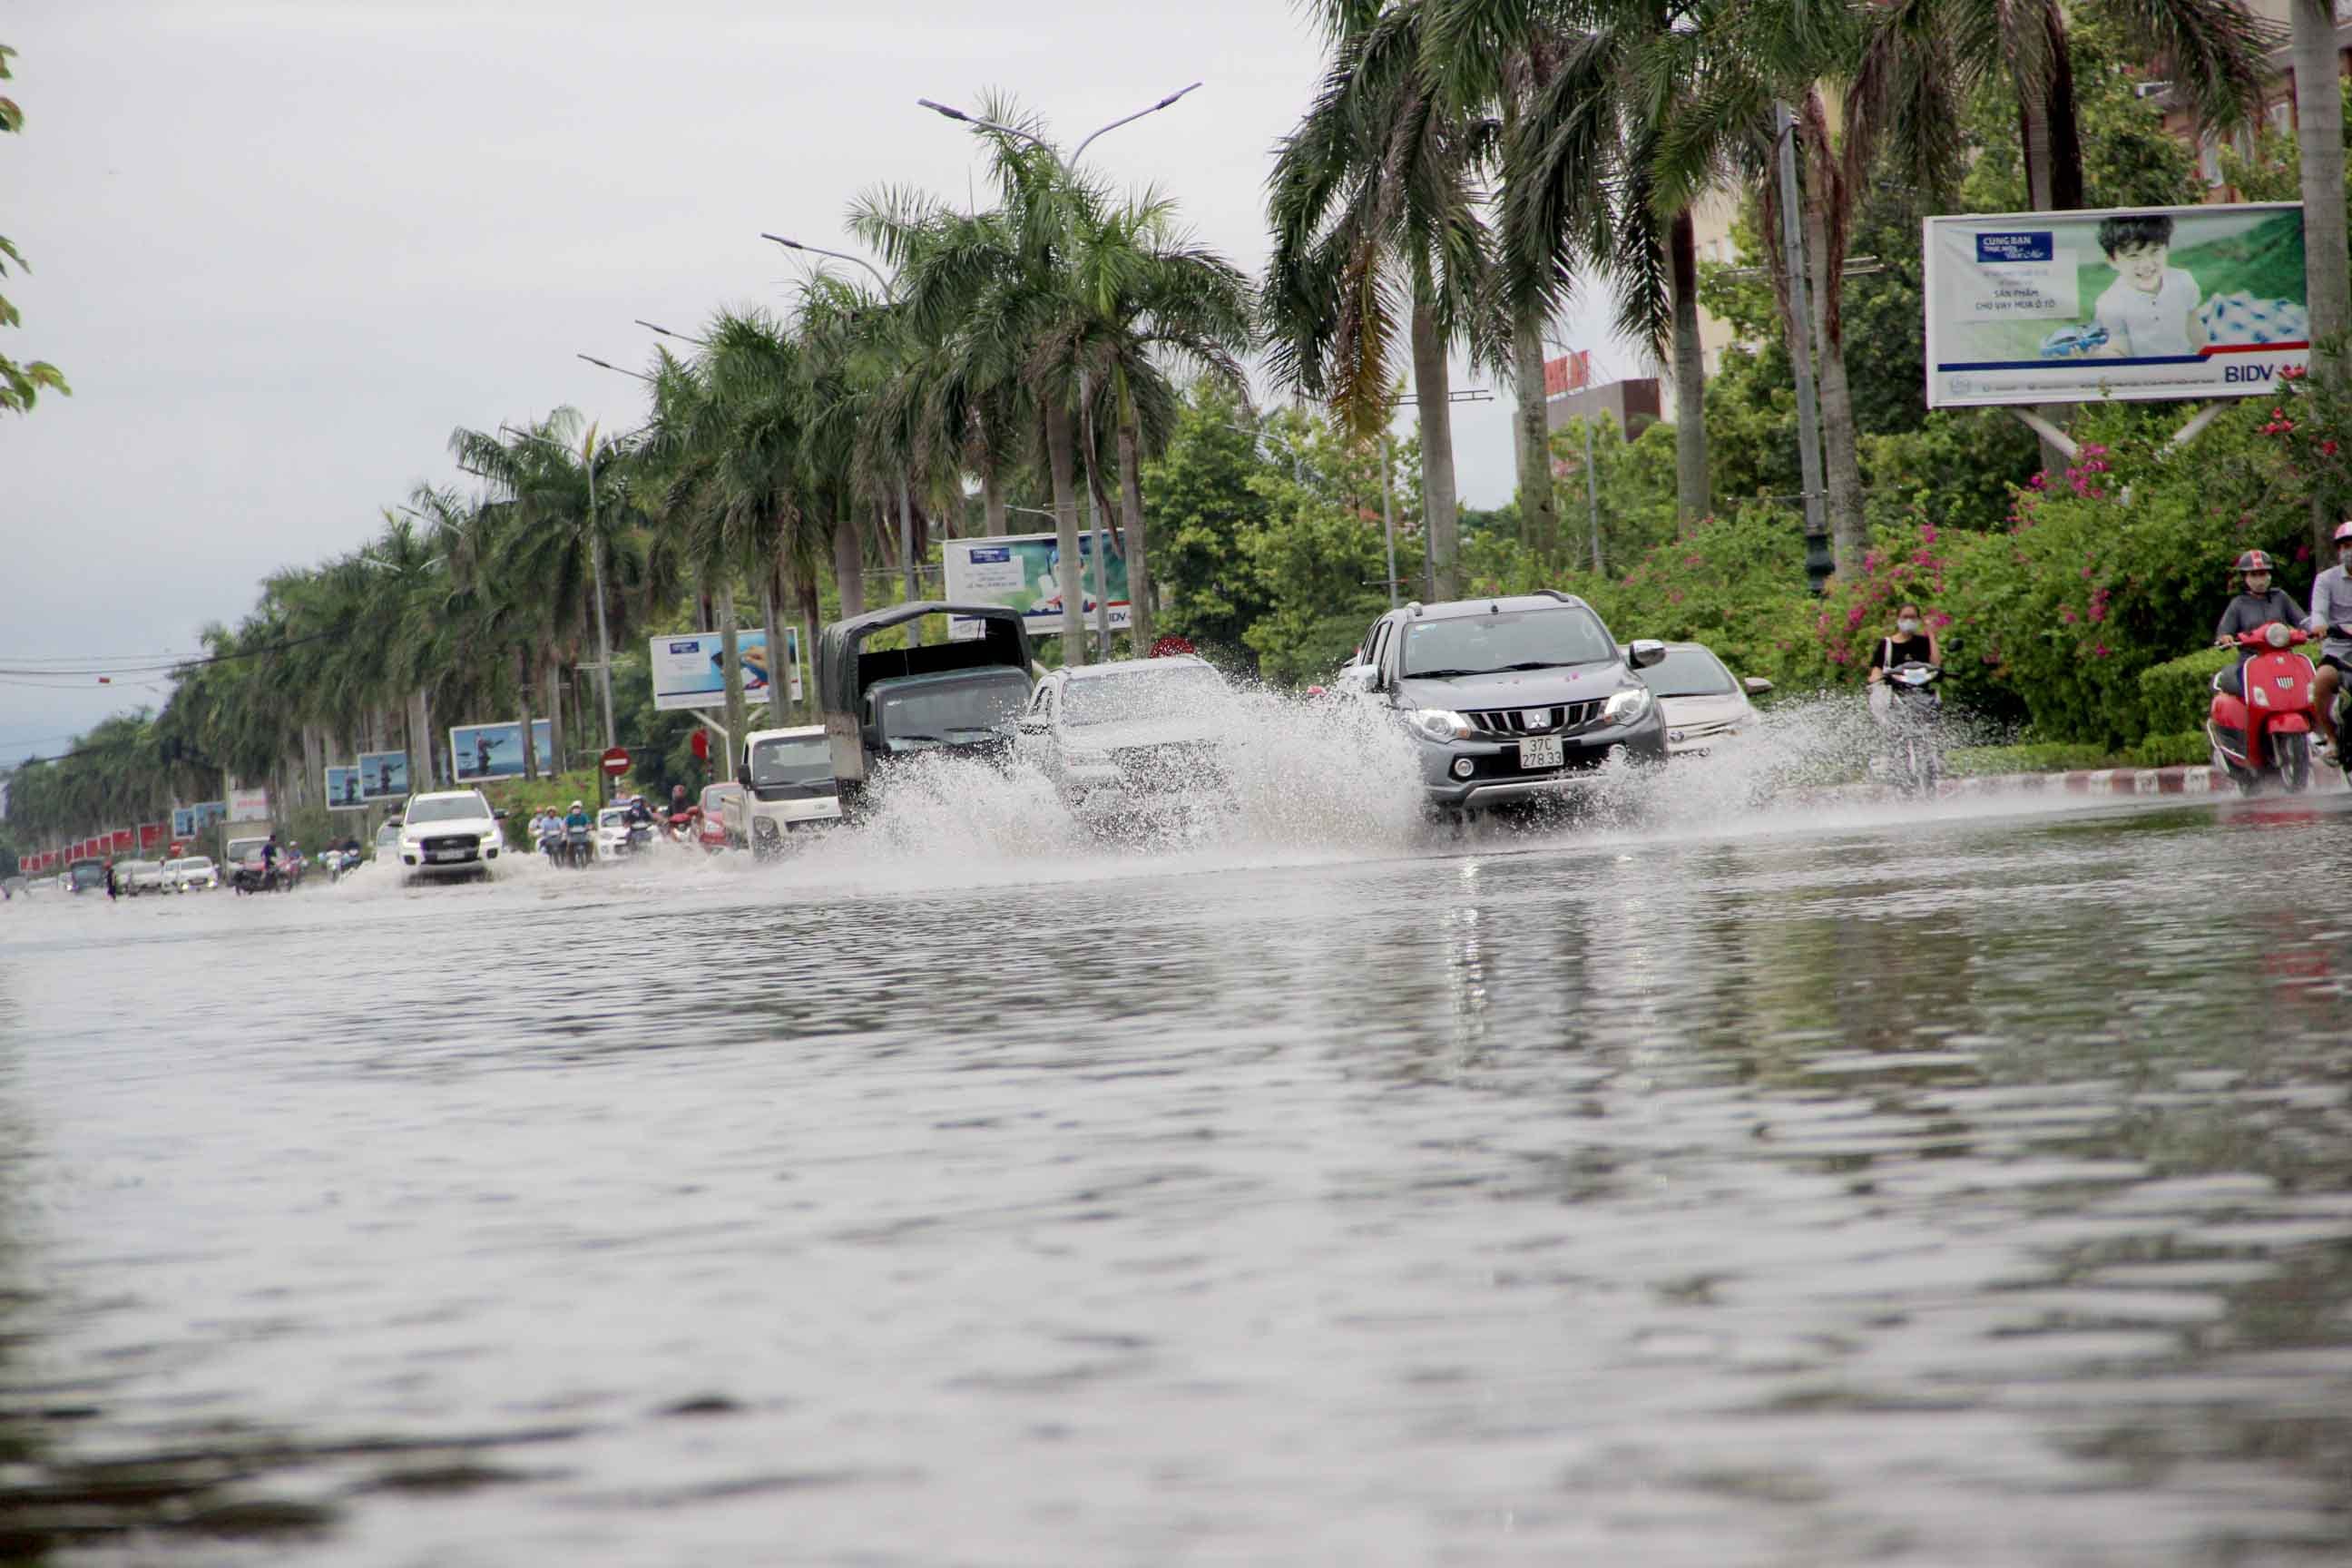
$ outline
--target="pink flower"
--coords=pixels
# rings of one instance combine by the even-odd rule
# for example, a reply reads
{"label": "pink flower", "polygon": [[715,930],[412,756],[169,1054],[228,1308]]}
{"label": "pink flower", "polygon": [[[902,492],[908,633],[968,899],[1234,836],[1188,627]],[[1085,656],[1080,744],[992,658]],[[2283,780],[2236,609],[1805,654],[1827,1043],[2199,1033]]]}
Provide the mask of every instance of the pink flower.
{"label": "pink flower", "polygon": [[2088,610],[2088,619],[2095,624],[2103,622],[2106,615],[2106,607],[2104,603],[2095,600]]}
{"label": "pink flower", "polygon": [[2081,570],[2080,575],[2086,580],[2091,579],[2095,574],[2093,565],[2085,564]]}
{"label": "pink flower", "polygon": [[1859,629],[1866,618],[1867,611],[1866,606],[1858,605],[1849,611],[1847,617],[1847,628],[1851,630]]}
{"label": "pink flower", "polygon": [[1931,545],[1937,542],[1939,531],[1935,525],[1929,524],[1922,527],[1919,533],[1924,543]]}
{"label": "pink flower", "polygon": [[2295,560],[2299,563],[2307,562],[2311,557],[2311,548],[2308,542],[2298,544],[2295,554]]}
{"label": "pink flower", "polygon": [[2110,657],[2110,649],[2102,642],[2095,645],[2093,650],[2096,657],[2103,658]]}
{"label": "pink flower", "polygon": [[2060,617],[2064,624],[2071,625],[2075,624],[2078,618],[2075,612],[2072,607],[2062,606],[2060,613]]}

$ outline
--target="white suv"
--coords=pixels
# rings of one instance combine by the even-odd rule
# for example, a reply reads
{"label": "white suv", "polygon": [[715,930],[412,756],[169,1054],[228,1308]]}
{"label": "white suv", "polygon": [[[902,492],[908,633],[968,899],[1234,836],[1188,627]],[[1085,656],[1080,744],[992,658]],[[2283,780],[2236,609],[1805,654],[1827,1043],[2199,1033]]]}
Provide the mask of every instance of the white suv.
{"label": "white suv", "polygon": [[165,886],[167,889],[183,892],[196,890],[215,890],[220,886],[215,863],[207,857],[196,856],[172,860],[165,866]]}
{"label": "white suv", "polygon": [[488,878],[499,853],[503,836],[498,815],[478,789],[416,795],[407,800],[398,840],[398,858],[407,878],[457,876]]}

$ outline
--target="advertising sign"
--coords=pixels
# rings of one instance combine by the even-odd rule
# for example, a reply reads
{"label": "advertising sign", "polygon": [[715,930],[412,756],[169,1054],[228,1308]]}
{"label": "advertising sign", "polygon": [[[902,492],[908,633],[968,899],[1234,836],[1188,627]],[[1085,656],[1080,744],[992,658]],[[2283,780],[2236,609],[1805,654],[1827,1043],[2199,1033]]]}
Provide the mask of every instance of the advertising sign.
{"label": "advertising sign", "polygon": [[2300,204],[2247,204],[2170,208],[1933,217],[1925,220],[1927,389],[1929,406],[1995,406],[2097,400],[2168,400],[2272,395],[2279,372],[2308,363],[2309,321],[2305,297],[2303,217]]}
{"label": "advertising sign", "polygon": [[361,768],[356,765],[330,765],[324,768],[326,804],[330,810],[364,809],[366,803],[361,789]]}
{"label": "advertising sign", "polygon": [[245,789],[233,789],[228,792],[226,804],[226,819],[242,822],[267,819],[271,813],[268,789],[257,787]]}
{"label": "advertising sign", "polygon": [[362,802],[369,803],[404,798],[410,792],[408,752],[404,751],[360,752],[355,764],[359,776],[359,797]]}
{"label": "advertising sign", "polygon": [[142,824],[138,830],[139,848],[142,853],[161,849],[167,840],[167,826],[162,823]]}
{"label": "advertising sign", "polygon": [[[649,656],[656,710],[712,710],[724,705],[723,637],[716,631],[650,637]],[[764,628],[738,632],[738,655],[747,702],[767,701],[772,671]],[[801,628],[790,625],[785,627],[788,700],[798,701],[803,697]]]}
{"label": "advertising sign", "polygon": [[1591,384],[1591,351],[1573,351],[1566,355],[1545,361],[1546,401],[1557,399],[1584,389]]}
{"label": "advertising sign", "polygon": [[110,848],[113,853],[120,854],[134,853],[136,848],[136,831],[132,828],[126,827],[112,830]]}
{"label": "advertising sign", "polygon": [[[522,777],[524,760],[520,721],[454,727],[450,731],[451,756],[457,783],[472,784],[496,779]],[[533,744],[542,771],[550,768],[552,747],[551,721],[540,718],[532,722]]]}
{"label": "advertising sign", "polygon": [[[1021,611],[1031,637],[1059,636],[1066,574],[1054,534],[942,541],[947,598],[957,603],[999,605]],[[1108,556],[1108,596],[1111,628],[1127,629],[1130,623],[1126,560],[1114,550]],[[1068,591],[1082,594],[1087,625],[1091,632],[1095,620],[1092,566],[1094,537],[1090,531],[1080,533],[1080,556],[1087,581],[1067,583]],[[958,635],[972,635],[972,631],[958,627]]]}

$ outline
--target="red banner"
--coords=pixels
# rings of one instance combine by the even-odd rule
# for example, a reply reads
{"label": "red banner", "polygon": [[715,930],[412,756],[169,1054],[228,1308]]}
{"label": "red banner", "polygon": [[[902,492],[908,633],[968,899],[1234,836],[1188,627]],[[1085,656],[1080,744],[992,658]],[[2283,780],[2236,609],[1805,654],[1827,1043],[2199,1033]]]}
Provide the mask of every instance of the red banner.
{"label": "red banner", "polygon": [[139,829],[139,847],[142,852],[161,848],[166,841],[169,825],[164,823],[142,824]]}
{"label": "red banner", "polygon": [[130,828],[121,828],[112,831],[111,847],[114,853],[121,854],[135,852],[136,839],[135,830]]}
{"label": "red banner", "polygon": [[1562,357],[1548,360],[1545,364],[1546,396],[1548,400],[1563,396],[1585,389],[1591,383],[1591,351],[1574,351]]}

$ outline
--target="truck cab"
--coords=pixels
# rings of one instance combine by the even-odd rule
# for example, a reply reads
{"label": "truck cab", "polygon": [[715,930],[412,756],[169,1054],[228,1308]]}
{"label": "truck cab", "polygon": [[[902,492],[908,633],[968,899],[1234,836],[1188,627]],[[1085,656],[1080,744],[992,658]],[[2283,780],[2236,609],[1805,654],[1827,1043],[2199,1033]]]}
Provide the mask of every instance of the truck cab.
{"label": "truck cab", "polygon": [[[816,665],[818,692],[842,813],[853,816],[866,805],[868,790],[896,763],[912,755],[940,752],[1001,758],[1010,750],[1013,723],[1029,697],[1034,666],[1030,641],[1019,612],[1004,607],[919,600],[833,624],[819,638]],[[867,645],[876,635],[933,616],[962,621],[964,634],[919,647],[876,649]]]}
{"label": "truck cab", "polygon": [[719,805],[728,847],[750,849],[762,858],[781,852],[790,837],[829,828],[842,819],[841,801],[825,726],[814,725],[753,731],[747,737],[739,760],[740,786],[724,792]]}

